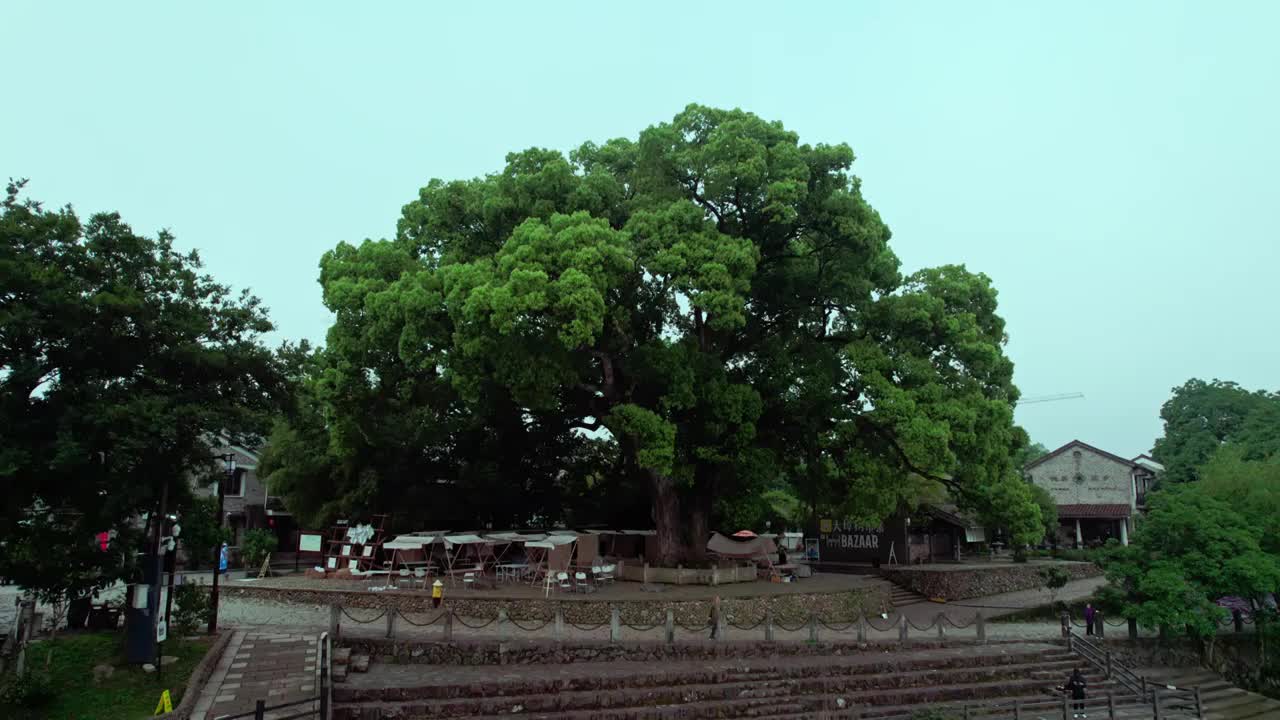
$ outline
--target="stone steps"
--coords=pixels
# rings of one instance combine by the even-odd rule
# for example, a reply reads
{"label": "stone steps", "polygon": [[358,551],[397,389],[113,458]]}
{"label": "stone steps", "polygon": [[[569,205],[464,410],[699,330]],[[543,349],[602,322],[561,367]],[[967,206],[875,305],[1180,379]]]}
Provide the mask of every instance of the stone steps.
{"label": "stone steps", "polygon": [[[832,711],[861,707],[865,718],[891,716],[898,707],[919,707],[925,703],[1002,700],[1020,696],[1032,700],[1053,700],[1045,692],[1063,676],[1059,669],[1048,670],[1042,665],[1031,664],[1022,666],[994,666],[984,673],[963,670],[919,672],[894,678],[900,685],[892,687],[876,686],[881,677],[852,677],[857,682],[846,686],[839,677],[761,681],[757,679],[716,684],[646,688],[621,688],[606,692],[578,691],[429,700],[400,699],[338,704],[335,718],[368,720],[387,717],[425,717],[484,718],[510,714],[525,714],[535,717],[591,717],[597,720],[639,720],[643,718],[694,717],[751,717],[801,712],[810,718],[815,710]],[[1091,683],[1101,692],[1118,689],[1096,678]],[[645,714],[648,708],[662,708],[658,714]]]}
{"label": "stone steps", "polygon": [[[519,705],[525,712],[547,712],[686,703],[701,701],[772,697],[789,698],[820,696],[835,698],[853,693],[878,693],[926,688],[940,681],[953,685],[984,683],[991,687],[1002,683],[1031,681],[1037,691],[1059,679],[1070,670],[1070,664],[1048,665],[1035,663],[1023,665],[1002,665],[970,669],[943,671],[931,670],[902,673],[892,677],[893,687],[885,688],[885,677],[868,675],[790,678],[728,677],[723,682],[658,686],[646,688],[623,687],[603,692],[597,690],[567,691],[549,688],[540,693],[442,699],[413,698],[397,693],[399,700],[418,701],[430,711],[446,717],[496,714]],[[384,702],[388,698],[377,698],[374,702]]]}
{"label": "stone steps", "polygon": [[928,600],[925,596],[900,586],[894,585],[890,593],[890,604],[894,608],[925,602]]}
{"label": "stone steps", "polygon": [[1014,672],[1031,672],[1049,669],[1064,678],[1079,661],[1062,651],[1056,649],[1036,652],[993,653],[942,657],[900,657],[887,653],[885,658],[819,657],[724,662],[717,666],[698,663],[633,664],[619,663],[581,664],[568,674],[545,672],[545,668],[522,669],[503,665],[501,673],[482,669],[467,673],[453,672],[449,682],[441,682],[430,666],[401,666],[397,679],[383,686],[359,687],[348,685],[335,688],[335,702],[398,700],[422,700],[523,695],[572,692],[601,692],[622,688],[639,689],[742,682],[757,683],[800,679],[809,682],[841,678],[847,683],[869,682],[879,686],[894,685],[894,678],[919,679],[948,672],[978,674],[996,672],[1005,667],[1015,667]]}
{"label": "stone steps", "polygon": [[1199,687],[1204,715],[1207,720],[1256,720],[1280,718],[1280,702],[1232,685],[1216,673],[1203,668],[1156,669],[1147,673],[1159,682],[1182,687]]}
{"label": "stone steps", "polygon": [[[983,718],[983,709],[1018,699],[1056,719],[1061,713],[1060,696],[1054,691],[1082,661],[1059,645],[1028,643],[969,645],[899,651],[845,649],[845,654],[701,658],[642,661],[598,660],[593,662],[455,665],[374,663],[368,675],[353,675],[346,684],[335,686],[334,720],[420,719],[445,717],[490,720],[515,716],[572,720],[689,720],[736,717],[783,720],[798,718],[904,720],[925,707],[969,705],[971,719]],[[1092,671],[1085,673],[1093,699],[1113,692],[1124,720],[1149,720],[1126,689]]]}

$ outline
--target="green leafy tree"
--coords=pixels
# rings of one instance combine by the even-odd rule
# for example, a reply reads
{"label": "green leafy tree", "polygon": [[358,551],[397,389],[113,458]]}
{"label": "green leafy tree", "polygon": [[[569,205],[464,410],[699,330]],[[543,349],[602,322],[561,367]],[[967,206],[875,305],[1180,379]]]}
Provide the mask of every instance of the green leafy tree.
{"label": "green leafy tree", "polygon": [[196,569],[210,562],[214,556],[214,549],[231,539],[230,529],[222,526],[217,515],[217,501],[215,497],[194,496],[184,502],[178,513],[180,522],[181,532],[179,542],[185,553],[187,568]]}
{"label": "green leafy tree", "polygon": [[1242,596],[1261,608],[1264,596],[1280,587],[1280,561],[1260,548],[1262,531],[1226,502],[1213,497],[1197,484],[1170,488],[1152,495],[1149,513],[1138,529],[1129,548],[1113,548],[1106,565],[1108,577],[1128,594],[1123,614],[1145,626],[1176,629],[1187,627],[1200,636],[1210,636],[1227,613],[1214,602],[1224,596]]}
{"label": "green leafy tree", "polygon": [[1059,521],[1056,501],[1047,489],[1028,482],[1028,487],[1033,501],[1039,509],[1042,526],[1042,533],[1041,538],[1046,538],[1055,544],[1059,533]]}
{"label": "green leafy tree", "polygon": [[1243,447],[1228,445],[1217,450],[1208,462],[1199,469],[1200,485],[1205,493],[1229,504],[1248,520],[1250,525],[1261,530],[1261,548],[1269,553],[1280,558],[1280,456],[1273,456],[1265,460],[1246,460],[1247,450]]}
{"label": "green leafy tree", "polygon": [[[238,437],[260,431],[285,390],[272,354],[258,341],[272,327],[256,297],[234,293],[201,273],[198,255],[177,253],[167,232],[153,239],[136,234],[116,214],[98,214],[83,223],[70,208],[52,211],[21,197],[22,183],[10,183],[0,211],[0,487],[0,535],[7,545],[0,557],[0,573],[32,589],[77,595],[108,585],[129,572],[138,547],[137,517],[156,508],[166,484],[171,508],[187,502],[191,469],[207,467],[211,460],[210,438],[220,430]],[[109,553],[97,550],[93,537],[104,530],[117,533]]]}
{"label": "green leafy tree", "polygon": [[1050,593],[1051,605],[1056,606],[1058,593],[1067,585],[1071,578],[1069,573],[1060,567],[1054,566],[1048,566],[1040,570],[1040,575],[1043,585]]}
{"label": "green leafy tree", "polygon": [[1013,465],[1020,470],[1030,463],[1049,453],[1049,448],[1038,442],[1034,442],[1018,449],[1013,456]]}
{"label": "green leafy tree", "polygon": [[1233,382],[1215,380],[1208,382],[1192,378],[1181,386],[1173,389],[1173,395],[1161,408],[1161,417],[1164,422],[1164,435],[1155,442],[1151,455],[1165,467],[1162,479],[1172,482],[1187,482],[1200,478],[1199,470],[1221,446],[1229,445],[1241,448],[1243,460],[1258,460],[1276,456],[1280,449],[1280,394],[1263,391],[1248,391]]}
{"label": "green leafy tree", "polygon": [[[821,505],[873,522],[914,501],[907,475],[943,485],[968,508],[1007,500],[1010,519],[1040,518],[1028,494],[1004,487],[1018,478],[1009,456],[1020,444],[1012,422],[1012,363],[1003,355],[1004,327],[989,278],[952,265],[902,275],[884,223],[862,196],[847,145],[802,145],[794,133],[749,113],[691,105],[669,122],[650,127],[637,138],[585,144],[567,156],[540,148],[510,155],[502,172],[467,181],[433,180],[404,208],[395,240],[338,246],[321,262],[325,302],[335,314],[317,387],[325,433],[342,466],[370,468],[370,475],[340,486],[345,496],[409,498],[421,478],[457,471],[459,488],[477,482],[470,471],[494,477],[487,499],[520,495],[519,486],[543,487],[580,432],[607,433],[616,441],[619,474],[646,487],[662,563],[700,556],[710,527],[735,509],[716,501],[759,494],[796,467],[807,471],[795,486],[811,510]],[[384,472],[378,464],[403,453],[406,468],[439,456],[440,471]],[[486,458],[463,468],[458,457]]]}

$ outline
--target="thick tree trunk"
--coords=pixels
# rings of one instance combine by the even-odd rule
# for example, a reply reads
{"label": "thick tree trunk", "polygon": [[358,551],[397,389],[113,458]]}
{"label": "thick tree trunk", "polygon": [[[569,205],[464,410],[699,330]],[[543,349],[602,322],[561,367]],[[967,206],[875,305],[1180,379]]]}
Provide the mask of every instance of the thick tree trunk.
{"label": "thick tree trunk", "polygon": [[684,546],[682,539],[683,534],[680,519],[680,503],[679,492],[673,479],[652,470],[648,470],[651,494],[652,511],[658,547],[658,557],[649,559],[651,563],[658,566],[673,567],[683,562]]}
{"label": "thick tree trunk", "polygon": [[[709,525],[714,498],[710,478],[700,477],[698,483],[689,494],[686,512],[688,519],[686,541],[686,559],[691,563],[701,564],[707,560],[706,544],[710,534]],[[706,475],[699,472],[700,476]]]}

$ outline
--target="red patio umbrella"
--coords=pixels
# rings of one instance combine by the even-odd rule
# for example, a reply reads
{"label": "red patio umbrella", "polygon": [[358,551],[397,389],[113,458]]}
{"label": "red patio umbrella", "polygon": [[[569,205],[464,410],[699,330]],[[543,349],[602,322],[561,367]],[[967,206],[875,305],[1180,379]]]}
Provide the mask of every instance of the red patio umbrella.
{"label": "red patio umbrella", "polygon": [[759,537],[753,531],[747,530],[741,530],[733,534],[733,537],[742,538],[746,539]]}

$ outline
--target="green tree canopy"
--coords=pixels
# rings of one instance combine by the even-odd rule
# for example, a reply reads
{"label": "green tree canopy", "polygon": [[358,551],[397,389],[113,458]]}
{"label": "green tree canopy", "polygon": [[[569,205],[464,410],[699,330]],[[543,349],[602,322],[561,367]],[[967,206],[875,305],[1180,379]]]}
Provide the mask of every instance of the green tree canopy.
{"label": "green tree canopy", "polygon": [[1219,449],[1199,471],[1201,487],[1206,494],[1229,504],[1253,526],[1261,531],[1261,546],[1266,551],[1280,558],[1280,455],[1264,460],[1246,460],[1246,448],[1228,445]]}
{"label": "green tree canopy", "polygon": [[1244,460],[1256,460],[1276,456],[1280,451],[1280,394],[1266,391],[1248,391],[1233,382],[1215,380],[1208,382],[1192,378],[1181,386],[1173,389],[1173,395],[1161,408],[1161,417],[1164,422],[1164,435],[1155,442],[1152,452],[1153,457],[1166,467],[1162,478],[1170,482],[1184,482],[1200,479],[1199,469],[1221,446],[1229,445],[1241,447]]}
{"label": "green tree canopy", "polygon": [[[162,486],[168,484],[172,508],[186,500],[191,475],[212,463],[211,437],[220,431],[239,437],[264,430],[264,420],[285,391],[272,354],[258,340],[271,326],[257,299],[245,293],[237,295],[201,273],[198,255],[177,253],[167,232],[152,239],[135,234],[116,214],[98,214],[83,223],[70,208],[50,211],[20,196],[21,183],[10,183],[0,213],[0,485],[6,489],[0,502],[0,536],[6,541],[0,572],[30,588],[77,592],[110,583],[124,572],[136,549],[134,520],[143,512],[156,510]],[[113,553],[101,553],[93,545],[96,532],[117,531]]]}
{"label": "green tree canopy", "polygon": [[1212,635],[1225,613],[1214,601],[1225,596],[1245,597],[1260,606],[1265,595],[1280,589],[1280,560],[1261,549],[1262,530],[1228,503],[1213,496],[1198,484],[1168,488],[1151,496],[1149,514],[1139,526],[1129,547],[1115,549],[1106,569],[1111,580],[1129,592],[1124,614],[1149,627],[1190,628],[1201,635]]}
{"label": "green tree canopy", "polygon": [[[749,113],[691,105],[669,122],[649,127],[637,138],[585,144],[569,154],[539,149],[510,154],[502,172],[471,180],[433,180],[404,208],[395,240],[340,245],[322,259],[325,304],[336,313],[317,390],[325,434],[341,458],[384,434],[399,438],[393,446],[420,455],[471,437],[498,486],[541,484],[567,456],[580,432],[606,433],[615,440],[617,475],[646,489],[664,561],[700,554],[719,499],[757,495],[800,467],[799,497],[874,523],[911,500],[909,474],[945,485],[963,506],[986,509],[994,502],[1018,503],[1002,510],[1015,520],[1038,512],[1009,460],[1020,439],[1012,423],[1012,364],[1003,353],[1005,334],[990,279],[953,265],[902,274],[884,223],[863,197],[848,145],[802,144],[794,133]],[[347,480],[341,491],[375,496],[385,484]],[[431,476],[408,474],[394,497],[404,498]]]}

